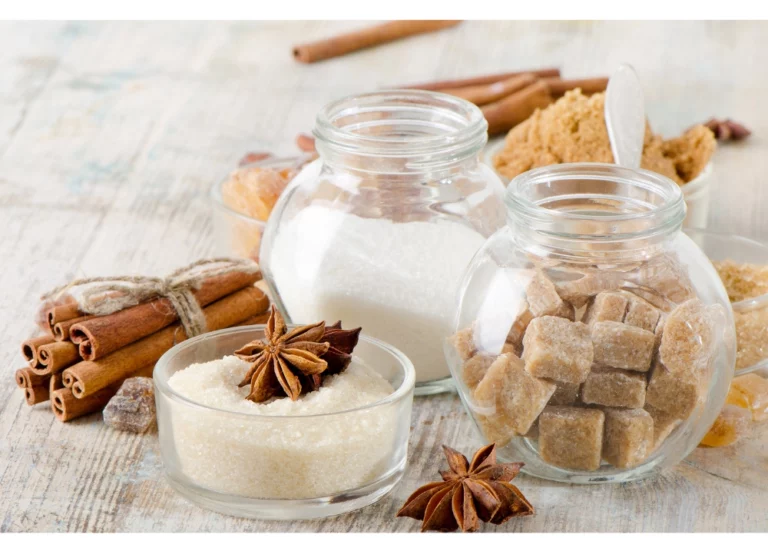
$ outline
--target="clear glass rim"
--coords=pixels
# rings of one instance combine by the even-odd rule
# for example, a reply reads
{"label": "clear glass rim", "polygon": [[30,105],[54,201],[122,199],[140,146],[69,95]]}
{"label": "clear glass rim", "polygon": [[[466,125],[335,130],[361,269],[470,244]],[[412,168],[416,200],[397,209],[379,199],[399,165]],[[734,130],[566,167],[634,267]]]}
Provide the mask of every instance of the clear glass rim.
{"label": "clear glass rim", "polygon": [[[161,393],[173,400],[186,406],[225,414],[239,417],[245,420],[270,421],[309,419],[344,415],[388,405],[403,400],[413,393],[415,382],[415,370],[410,360],[399,350],[390,344],[364,334],[360,334],[360,340],[379,348],[393,356],[403,371],[404,378],[400,386],[391,394],[379,400],[365,405],[336,412],[307,415],[263,415],[227,410],[210,406],[196,402],[180,394],[172,388],[168,382],[169,378],[165,373],[167,363],[181,352],[204,341],[228,334],[252,332],[259,330],[263,331],[266,325],[260,324],[247,326],[229,328],[202,334],[187,340],[173,347],[164,353],[158,361],[153,371],[153,379],[156,386]],[[289,324],[288,328],[293,328],[297,325]]]}
{"label": "clear glass rim", "polygon": [[[329,103],[318,113],[313,133],[320,146],[327,145],[338,151],[376,156],[393,156],[404,157],[438,153],[478,153],[487,141],[487,123],[479,107],[463,99],[447,94],[423,90],[406,90],[384,90],[348,96]],[[388,111],[400,109],[416,112],[438,112],[464,125],[449,133],[415,135],[402,139],[356,133],[337,126],[338,120],[366,112]],[[439,123],[438,117],[431,120]],[[322,154],[322,148],[317,150]]]}
{"label": "clear glass rim", "polygon": [[[647,219],[655,224],[645,229],[626,233],[619,232],[610,235],[585,233],[573,234],[562,232],[556,234],[564,238],[572,237],[594,241],[647,237],[659,234],[667,234],[680,228],[685,217],[685,205],[681,188],[671,180],[659,174],[645,170],[627,168],[605,163],[569,163],[552,165],[533,169],[517,176],[509,182],[505,195],[505,202],[510,218],[535,229],[535,222],[554,221],[578,223],[597,222],[607,223],[614,222],[620,223],[635,222],[639,219]],[[568,212],[544,207],[529,199],[524,190],[535,184],[549,183],[554,180],[594,180],[619,183],[645,189],[661,197],[663,202],[657,206],[646,210],[622,214],[594,215]]]}

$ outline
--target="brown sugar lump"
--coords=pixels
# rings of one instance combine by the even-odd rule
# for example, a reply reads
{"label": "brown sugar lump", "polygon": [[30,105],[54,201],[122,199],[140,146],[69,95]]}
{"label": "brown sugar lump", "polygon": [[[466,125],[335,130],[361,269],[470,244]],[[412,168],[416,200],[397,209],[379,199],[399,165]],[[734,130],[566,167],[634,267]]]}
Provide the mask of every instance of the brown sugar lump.
{"label": "brown sugar lump", "polygon": [[676,427],[682,423],[682,420],[670,414],[660,410],[650,405],[646,404],[645,409],[653,419],[654,434],[653,445],[653,450],[656,450],[660,445],[672,432]]}
{"label": "brown sugar lump", "polygon": [[572,405],[578,401],[581,385],[577,383],[573,383],[555,382],[556,386],[556,389],[549,401],[549,405],[554,405],[558,406],[567,405]]}
{"label": "brown sugar lump", "polygon": [[591,331],[591,335],[594,348],[594,360],[596,364],[618,368],[643,372],[650,370],[654,349],[655,337],[654,333],[629,325],[612,321],[604,321],[593,323]]}
{"label": "brown sugar lump", "polygon": [[472,327],[467,327],[456,332],[456,333],[449,337],[449,342],[457,351],[462,360],[469,360],[477,351],[476,345],[474,341],[474,332]]}
{"label": "brown sugar lump", "polygon": [[589,303],[585,312],[582,322],[590,325],[597,322],[608,321],[622,322],[629,303],[628,299],[624,295],[613,292],[602,292],[595,296]]}
{"label": "brown sugar lump", "polygon": [[[674,305],[682,303],[695,297],[695,293],[687,270],[682,264],[675,253],[666,253],[653,258],[639,268],[637,276],[637,280],[644,288],[653,290],[655,292],[643,297],[664,310],[669,310],[670,303]],[[655,301],[654,296],[663,300],[659,304]]]}
{"label": "brown sugar lump", "polygon": [[526,434],[545,407],[556,388],[555,384],[546,380],[538,379],[526,371],[524,362],[515,355],[508,353],[499,356],[491,365],[475,389],[473,396],[476,415],[486,436],[489,441],[504,444],[513,436]]}
{"label": "brown sugar lump", "polygon": [[[660,311],[648,302],[639,297],[634,296],[628,299],[628,307],[623,321],[625,324],[634,326],[654,333],[661,315]],[[627,297],[632,294],[627,293]]]}
{"label": "brown sugar lump", "polygon": [[593,362],[593,352],[589,329],[585,324],[553,316],[545,316],[532,320],[525,334],[523,358],[527,372],[537,377],[550,379],[558,382],[571,383],[583,383],[586,379]]}
{"label": "brown sugar lump", "polygon": [[539,270],[534,275],[526,289],[526,296],[530,311],[534,317],[551,316],[556,316],[566,318],[571,320],[575,320],[575,311],[573,306],[561,298],[557,292],[554,283],[550,280]]}
{"label": "brown sugar lump", "polygon": [[515,348],[515,352],[519,355],[522,351],[522,343],[525,332],[530,322],[534,317],[529,307],[527,302],[523,302],[521,311],[515,319],[510,329],[506,338],[506,342]]}
{"label": "brown sugar lump", "polygon": [[631,468],[643,462],[649,456],[653,449],[654,435],[654,421],[650,414],[643,409],[604,409],[605,416],[604,435],[602,457],[613,466],[620,468]]}
{"label": "brown sugar lump", "polygon": [[625,285],[625,275],[615,272],[597,271],[595,272],[587,272],[577,279],[563,281],[557,282],[557,290],[560,296],[565,300],[571,303],[575,308],[580,308],[587,304],[589,300],[598,294],[604,292],[611,292]]}
{"label": "brown sugar lump", "polygon": [[610,407],[641,408],[645,405],[646,385],[646,377],[644,373],[599,366],[594,365],[581,390],[581,401],[588,404],[595,404]]}
{"label": "brown sugar lump", "polygon": [[705,305],[699,299],[692,299],[678,306],[667,316],[659,349],[659,361],[669,370],[675,373],[685,371],[704,371],[713,355],[715,342],[715,327],[712,319]]}
{"label": "brown sugar lump", "polygon": [[479,353],[462,362],[461,366],[462,372],[462,377],[465,383],[470,390],[474,389],[479,383],[495,360],[497,356],[483,353]]}
{"label": "brown sugar lump", "polygon": [[701,402],[703,398],[704,388],[701,382],[701,377],[695,372],[687,371],[673,372],[657,361],[653,368],[646,393],[646,402],[652,406],[668,413],[676,418],[683,419],[687,418]]}
{"label": "brown sugar lump", "polygon": [[603,442],[604,420],[604,413],[600,409],[559,406],[548,406],[539,418],[539,454],[543,460],[553,465],[567,469],[591,471],[600,467]]}

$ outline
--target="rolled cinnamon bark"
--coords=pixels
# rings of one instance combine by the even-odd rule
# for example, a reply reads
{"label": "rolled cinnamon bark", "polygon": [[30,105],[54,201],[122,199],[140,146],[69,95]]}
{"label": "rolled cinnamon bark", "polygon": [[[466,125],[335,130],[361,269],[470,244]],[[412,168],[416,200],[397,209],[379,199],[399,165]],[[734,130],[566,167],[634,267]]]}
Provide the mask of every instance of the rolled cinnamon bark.
{"label": "rolled cinnamon bark", "polygon": [[488,131],[489,135],[499,134],[508,130],[530,117],[537,108],[544,108],[552,103],[549,87],[546,82],[539,80],[533,84],[496,102],[480,107],[488,123]]}
{"label": "rolled cinnamon bark", "polygon": [[60,373],[56,373],[51,375],[49,382],[49,392],[52,393],[55,391],[64,387],[62,380],[62,377]]}
{"label": "rolled cinnamon bark", "polygon": [[38,366],[34,368],[39,375],[43,375],[57,373],[80,360],[78,349],[76,345],[68,341],[50,343],[42,346],[38,349]]}
{"label": "rolled cinnamon bark", "polygon": [[124,380],[130,377],[152,377],[154,364],[131,373],[124,378],[93,394],[84,398],[76,398],[69,388],[60,388],[51,392],[50,396],[52,409],[57,419],[63,422],[67,422],[80,417],[103,409],[112,397],[118,391]]}
{"label": "rolled cinnamon bark", "polygon": [[31,406],[43,402],[48,401],[50,396],[49,387],[49,383],[37,386],[28,387],[24,389],[24,394],[27,405]]}
{"label": "rolled cinnamon bark", "polygon": [[20,388],[26,388],[44,385],[48,383],[50,376],[48,375],[38,375],[32,368],[27,367],[16,370],[15,375],[15,381]]}
{"label": "rolled cinnamon bark", "polygon": [[557,76],[543,79],[549,86],[552,97],[556,99],[562,96],[567,92],[576,88],[581,88],[583,94],[589,95],[607,90],[608,78],[606,77],[579,79],[561,79]]}
{"label": "rolled cinnamon bark", "polygon": [[339,56],[359,50],[418,34],[431,32],[458,25],[461,21],[400,20],[388,22],[374,26],[322,40],[296,46],[293,49],[294,58],[300,62],[311,63]]}
{"label": "rolled cinnamon bark", "polygon": [[530,74],[542,78],[559,77],[561,71],[557,68],[543,68],[545,69],[530,70],[509,72],[479,76],[460,79],[453,79],[402,86],[405,89],[420,89],[434,91],[441,91],[449,89],[491,84],[524,74]]}
{"label": "rolled cinnamon bark", "polygon": [[246,326],[264,324],[266,323],[270,316],[269,310],[251,317],[244,321],[237,324],[236,326]]}
{"label": "rolled cinnamon bark", "polygon": [[30,364],[30,366],[35,367],[38,361],[38,350],[40,346],[54,342],[54,337],[50,335],[38,336],[40,337],[31,338],[23,342],[21,346],[22,353],[24,357]]}
{"label": "rolled cinnamon bark", "polygon": [[[165,351],[187,338],[180,324],[176,323],[123,348],[97,361],[81,361],[63,371],[63,381],[66,387],[70,387],[76,398],[84,398],[126,377],[129,373],[156,363]],[[233,326],[263,311],[269,303],[264,292],[256,287],[247,287],[228,296],[210,305],[203,310],[208,330],[212,331]]]}
{"label": "rolled cinnamon bark", "polygon": [[443,90],[443,93],[447,93],[462,98],[479,106],[497,101],[526,87],[536,82],[537,77],[529,73],[519,75],[494,83],[483,85],[467,86],[467,87]]}
{"label": "rolled cinnamon bark", "polygon": [[56,324],[84,316],[80,311],[76,302],[69,302],[61,305],[54,306],[47,311],[46,317],[51,335],[55,335],[54,328]]}
{"label": "rolled cinnamon bark", "polygon": [[[94,317],[86,321],[79,322],[73,325],[70,330],[72,342],[79,344],[79,352],[84,360],[98,360],[127,345],[137,341],[166,327],[179,319],[169,299],[162,298],[119,311],[111,315]],[[200,305],[204,307],[236,291],[252,285],[261,278],[260,273],[251,273],[235,272],[207,278],[193,294]],[[269,304],[264,304],[265,310]]]}
{"label": "rolled cinnamon bark", "polygon": [[56,341],[64,341],[70,339],[70,330],[75,325],[94,318],[94,316],[83,316],[56,323],[53,327],[53,336]]}

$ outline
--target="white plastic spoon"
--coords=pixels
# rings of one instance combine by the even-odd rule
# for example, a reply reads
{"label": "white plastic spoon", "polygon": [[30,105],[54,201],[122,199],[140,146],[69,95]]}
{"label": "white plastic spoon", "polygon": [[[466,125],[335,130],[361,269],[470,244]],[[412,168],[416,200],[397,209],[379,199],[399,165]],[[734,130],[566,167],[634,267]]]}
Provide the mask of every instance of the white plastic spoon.
{"label": "white plastic spoon", "polygon": [[606,93],[604,114],[611,147],[616,164],[629,168],[640,168],[645,130],[645,120],[644,98],[639,79],[633,67],[628,64],[621,64],[609,79]]}

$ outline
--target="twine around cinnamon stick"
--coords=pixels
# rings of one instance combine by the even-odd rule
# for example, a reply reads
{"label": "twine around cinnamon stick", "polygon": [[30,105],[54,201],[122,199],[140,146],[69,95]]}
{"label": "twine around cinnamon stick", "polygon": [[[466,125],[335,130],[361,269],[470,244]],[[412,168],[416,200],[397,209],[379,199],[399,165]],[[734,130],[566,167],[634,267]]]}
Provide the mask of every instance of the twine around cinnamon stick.
{"label": "twine around cinnamon stick", "polygon": [[259,269],[258,265],[250,260],[227,258],[211,258],[198,261],[177,270],[164,278],[139,276],[98,277],[78,279],[50,291],[42,296],[41,300],[47,300],[81,287],[80,298],[76,301],[80,311],[87,315],[104,316],[158,297],[167,298],[177,313],[184,331],[190,337],[204,333],[207,329],[204,315],[192,292],[199,289],[204,279],[234,272],[257,273]]}

